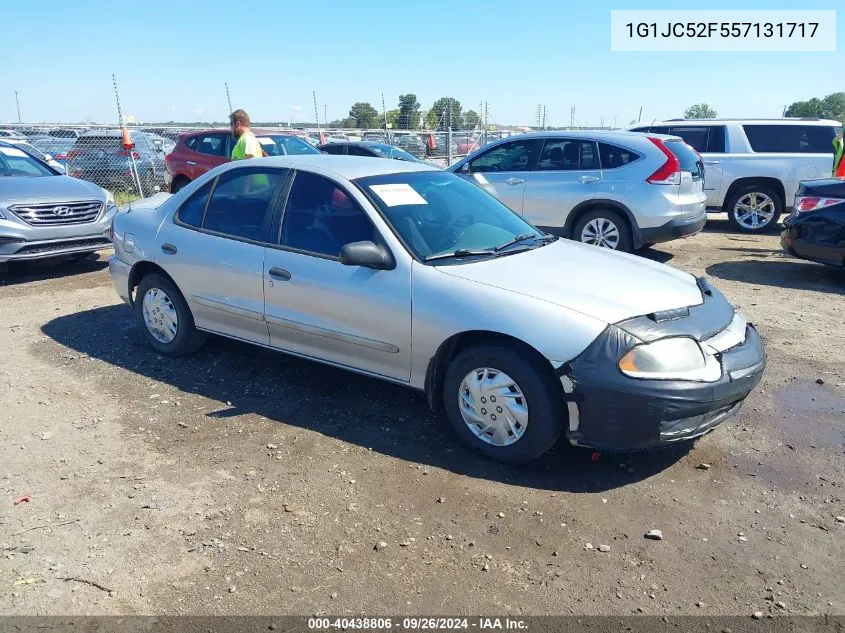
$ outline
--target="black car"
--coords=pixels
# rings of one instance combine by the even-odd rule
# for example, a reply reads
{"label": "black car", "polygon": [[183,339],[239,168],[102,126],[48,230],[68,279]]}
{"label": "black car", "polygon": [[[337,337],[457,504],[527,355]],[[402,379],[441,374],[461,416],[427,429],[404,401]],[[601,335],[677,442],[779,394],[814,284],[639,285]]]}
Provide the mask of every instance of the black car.
{"label": "black car", "polygon": [[164,182],[166,151],[161,138],[145,132],[131,131],[131,139],[136,146],[130,151],[125,149],[122,144],[122,132],[118,129],[92,131],[83,134],[76,140],[68,153],[68,175],[92,182],[112,191],[119,190],[137,191],[138,187],[132,169],[133,158],[141,184],[143,197],[153,195],[156,187],[163,188]]}
{"label": "black car", "polygon": [[838,267],[845,267],[845,179],[834,178],[800,182],[792,212],[783,222],[784,229],[781,235],[781,244],[788,253],[796,257]]}
{"label": "black car", "polygon": [[395,146],[383,143],[364,141],[357,142],[351,141],[345,142],[334,142],[318,146],[319,150],[325,153],[335,155],[346,155],[388,158],[420,163],[424,162],[411,154]]}

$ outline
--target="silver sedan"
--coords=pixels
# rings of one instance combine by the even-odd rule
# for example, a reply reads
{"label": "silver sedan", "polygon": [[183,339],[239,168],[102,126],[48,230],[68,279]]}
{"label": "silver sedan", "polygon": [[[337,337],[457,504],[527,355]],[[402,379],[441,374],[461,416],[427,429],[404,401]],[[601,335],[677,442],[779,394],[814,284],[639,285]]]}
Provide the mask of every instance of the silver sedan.
{"label": "silver sedan", "polygon": [[491,458],[522,463],[544,453],[563,435],[574,444],[617,450],[636,449],[699,437],[736,411],[761,376],[766,359],[759,336],[708,282],[645,259],[558,239],[534,228],[493,197],[460,177],[424,165],[384,159],[324,156],[289,156],[234,162],[214,169],[170,197],[163,195],[137,203],[117,214],[113,226],[115,253],[109,265],[116,292],[133,308],[148,342],[163,355],[176,356],[197,350],[209,332],[423,390],[433,408],[444,411],[459,436]]}

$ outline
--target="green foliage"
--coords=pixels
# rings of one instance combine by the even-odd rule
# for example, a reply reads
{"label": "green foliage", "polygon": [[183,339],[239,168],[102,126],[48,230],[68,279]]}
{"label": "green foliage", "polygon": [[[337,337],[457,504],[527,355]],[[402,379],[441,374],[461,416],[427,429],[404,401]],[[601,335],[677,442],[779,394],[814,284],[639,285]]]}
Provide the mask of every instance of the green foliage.
{"label": "green foliage", "polygon": [[716,118],[718,114],[716,110],[712,108],[709,104],[703,103],[690,105],[684,112],[684,119],[699,119]]}
{"label": "green foliage", "polygon": [[474,129],[480,124],[481,120],[479,114],[472,110],[468,110],[463,114],[464,124],[467,129]]}
{"label": "green foliage", "polygon": [[845,124],[845,92],[838,92],[827,95],[823,99],[813,98],[807,101],[800,101],[792,103],[785,111],[785,116],[790,117],[813,117],[837,120]]}
{"label": "green foliage", "polygon": [[461,112],[462,108],[460,102],[449,97],[442,97],[434,102],[429,114],[434,113],[438,126],[446,126],[446,121],[444,114],[448,107],[451,111],[451,125],[452,129],[460,129],[461,125]]}
{"label": "green foliage", "polygon": [[379,126],[379,113],[370,103],[364,102],[357,102],[350,107],[349,115],[350,119],[354,120],[358,128],[369,129]]}
{"label": "green foliage", "polygon": [[416,94],[411,93],[399,95],[399,112],[394,127],[401,129],[414,129],[418,127],[419,123],[419,114],[420,104],[417,100]]}

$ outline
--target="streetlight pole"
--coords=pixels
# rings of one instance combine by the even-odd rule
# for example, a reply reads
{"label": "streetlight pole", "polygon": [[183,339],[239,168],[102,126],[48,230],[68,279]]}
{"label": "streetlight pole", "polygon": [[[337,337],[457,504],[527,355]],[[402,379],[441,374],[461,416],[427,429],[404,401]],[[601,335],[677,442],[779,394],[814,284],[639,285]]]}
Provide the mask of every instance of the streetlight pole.
{"label": "streetlight pole", "polygon": [[327,106],[328,105],[324,104],[324,124],[326,128],[328,127],[327,118]]}
{"label": "streetlight pole", "polygon": [[22,123],[19,103],[18,92],[19,91],[15,90],[16,105],[17,109],[18,123]]}

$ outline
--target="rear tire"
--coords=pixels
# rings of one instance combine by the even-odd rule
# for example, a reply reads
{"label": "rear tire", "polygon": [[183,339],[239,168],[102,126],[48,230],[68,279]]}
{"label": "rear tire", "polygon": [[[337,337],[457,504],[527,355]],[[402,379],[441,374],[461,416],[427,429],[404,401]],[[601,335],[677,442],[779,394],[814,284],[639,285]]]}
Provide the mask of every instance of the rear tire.
{"label": "rear tire", "polygon": [[586,212],[575,224],[572,234],[572,239],[585,243],[624,252],[631,252],[632,246],[631,231],[625,218],[617,212],[609,209],[597,209]]}
{"label": "rear tire", "polygon": [[160,274],[152,273],[142,278],[136,290],[134,303],[135,313],[145,337],[155,350],[166,356],[176,357],[194,352],[202,346],[206,339],[206,335],[196,330],[191,312],[182,294],[170,280]]}
{"label": "rear tire", "polygon": [[778,194],[772,188],[762,185],[749,185],[739,189],[732,194],[725,206],[730,220],[734,227],[742,233],[762,233],[777,228],[779,219],[783,211],[784,203]]}
{"label": "rear tire", "polygon": [[188,178],[183,177],[179,177],[172,181],[170,188],[170,193],[175,193],[191,182]]}
{"label": "rear tire", "polygon": [[535,360],[516,347],[500,345],[482,345],[464,350],[451,363],[444,378],[443,397],[445,411],[454,430],[467,445],[492,459],[506,463],[516,464],[528,462],[547,452],[555,443],[561,434],[566,417],[566,411],[550,369],[546,370]]}

